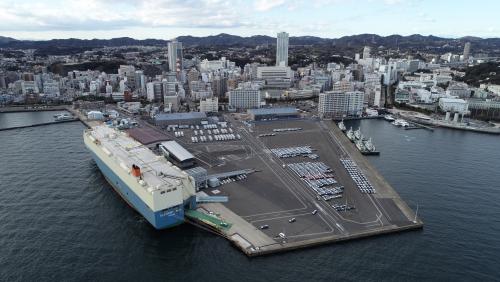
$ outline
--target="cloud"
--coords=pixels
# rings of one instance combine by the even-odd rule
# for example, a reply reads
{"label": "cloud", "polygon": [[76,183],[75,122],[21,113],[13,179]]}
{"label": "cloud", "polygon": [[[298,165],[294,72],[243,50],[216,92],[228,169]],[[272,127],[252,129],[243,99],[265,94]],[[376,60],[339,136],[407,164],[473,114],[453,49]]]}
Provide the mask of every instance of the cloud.
{"label": "cloud", "polygon": [[240,0],[233,1],[225,0],[133,0],[97,0],[71,1],[57,0],[49,3],[44,3],[28,1],[14,1],[0,2],[0,30],[7,31],[32,31],[63,30],[108,30],[123,29],[135,27],[173,27],[196,28],[229,28],[242,26],[246,19],[234,6],[240,5]]}
{"label": "cloud", "polygon": [[257,0],[256,2],[255,0],[254,6],[255,10],[260,11],[267,11],[272,9],[283,5],[287,1],[283,0]]}

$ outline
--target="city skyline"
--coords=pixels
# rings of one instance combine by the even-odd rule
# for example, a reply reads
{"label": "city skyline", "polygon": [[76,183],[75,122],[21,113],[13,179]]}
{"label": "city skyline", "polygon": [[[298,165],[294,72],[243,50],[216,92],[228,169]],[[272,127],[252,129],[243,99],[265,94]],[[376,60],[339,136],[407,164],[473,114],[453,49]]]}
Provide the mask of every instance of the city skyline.
{"label": "city skyline", "polygon": [[498,37],[500,23],[495,13],[500,4],[494,1],[484,1],[482,6],[475,3],[457,3],[453,1],[441,1],[437,3],[425,0],[370,0],[362,1],[338,0],[291,1],[282,0],[262,1],[189,0],[191,1],[159,0],[138,1],[134,0],[118,1],[94,0],[82,2],[51,0],[40,3],[30,0],[19,2],[9,0],[0,2],[0,35],[21,39],[81,38],[85,39],[100,38],[104,39],[127,36],[139,39],[151,38],[168,39],[183,35],[204,36],[226,33],[242,36],[261,35],[276,36],[276,32],[287,31],[292,36],[317,36],[327,38],[335,38],[353,34],[371,33],[384,36],[394,34],[408,35],[413,34],[432,35],[451,38],[467,36]]}

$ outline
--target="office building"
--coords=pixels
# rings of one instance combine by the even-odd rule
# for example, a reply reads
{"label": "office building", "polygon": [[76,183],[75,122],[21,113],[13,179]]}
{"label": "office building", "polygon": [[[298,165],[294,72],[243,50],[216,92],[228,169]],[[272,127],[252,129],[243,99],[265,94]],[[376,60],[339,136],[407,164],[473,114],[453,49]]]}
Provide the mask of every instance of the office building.
{"label": "office building", "polygon": [[169,71],[171,72],[175,72],[176,76],[178,80],[181,80],[181,75],[183,68],[182,62],[183,60],[183,56],[182,43],[175,40],[168,42],[168,59]]}
{"label": "office building", "polygon": [[163,86],[162,82],[156,81],[154,82],[150,82],[146,84],[146,91],[147,99],[148,101],[152,101],[161,102],[163,99]]}

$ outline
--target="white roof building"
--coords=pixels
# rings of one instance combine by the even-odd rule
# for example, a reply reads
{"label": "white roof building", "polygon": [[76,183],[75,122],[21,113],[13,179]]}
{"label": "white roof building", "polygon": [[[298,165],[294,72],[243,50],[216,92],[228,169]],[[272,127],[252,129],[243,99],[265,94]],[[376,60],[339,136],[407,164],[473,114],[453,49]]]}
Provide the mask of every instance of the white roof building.
{"label": "white roof building", "polygon": [[442,98],[440,99],[439,100],[439,106],[443,111],[448,112],[457,112],[461,114],[468,114],[468,102],[462,99],[452,98]]}

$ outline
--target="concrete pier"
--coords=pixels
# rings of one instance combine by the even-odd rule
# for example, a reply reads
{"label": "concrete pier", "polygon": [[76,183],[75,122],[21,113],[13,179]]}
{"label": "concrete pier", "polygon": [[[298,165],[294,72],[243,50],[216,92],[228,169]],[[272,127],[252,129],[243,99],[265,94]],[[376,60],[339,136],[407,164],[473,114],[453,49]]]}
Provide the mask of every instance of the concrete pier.
{"label": "concrete pier", "polygon": [[[280,121],[257,123],[250,128],[235,120],[230,120],[235,131],[242,135],[242,140],[224,144],[224,148],[208,144],[199,145],[186,143],[182,144],[199,156],[214,154],[219,155],[229,147],[233,148],[224,159],[223,164],[208,168],[210,174],[231,168],[232,170],[257,166],[261,171],[249,175],[244,181],[237,181],[214,188],[210,188],[205,191],[208,195],[228,196],[228,203],[207,203],[199,205],[198,211],[217,216],[222,220],[232,224],[231,228],[217,231],[248,256],[257,256],[384,234],[423,228],[423,223],[385,180],[333,122],[308,120]],[[300,157],[281,159],[270,153],[270,148],[294,146],[311,145],[319,157],[318,161],[324,162],[331,167],[338,183],[345,187],[342,198],[329,201],[322,200],[296,175],[287,168],[287,164],[311,160]],[[367,194],[361,193],[341,163],[340,158],[351,158],[376,190],[376,194]],[[268,138],[258,138],[259,134],[270,132],[275,128],[300,127],[302,131],[284,132]],[[331,206],[345,203],[354,205],[355,209],[351,211],[338,211]],[[210,162],[208,158],[203,161]]]}
{"label": "concrete pier", "polygon": [[102,124],[102,121],[90,120],[84,114],[77,110],[72,108],[73,107],[67,107],[64,109],[68,111],[72,114],[79,120],[88,128],[90,128],[97,125]]}
{"label": "concrete pier", "polygon": [[70,120],[54,121],[50,122],[34,124],[28,125],[18,126],[6,128],[0,128],[0,131],[12,130],[17,129],[27,128],[34,127],[45,126],[50,125],[63,123],[72,122],[78,121],[80,119],[72,119]]}

